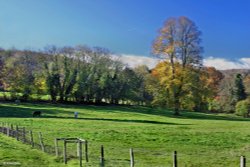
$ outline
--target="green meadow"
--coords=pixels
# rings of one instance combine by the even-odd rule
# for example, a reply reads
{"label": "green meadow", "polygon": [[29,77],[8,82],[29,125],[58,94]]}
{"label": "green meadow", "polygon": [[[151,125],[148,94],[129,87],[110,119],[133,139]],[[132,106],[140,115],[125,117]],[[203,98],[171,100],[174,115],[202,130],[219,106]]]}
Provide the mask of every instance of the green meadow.
{"label": "green meadow", "polygon": [[[38,142],[38,132],[42,132],[45,145],[53,147],[55,138],[66,137],[77,137],[88,140],[89,146],[89,161],[85,166],[99,166],[100,158],[100,146],[103,144],[105,151],[106,166],[112,166],[116,167],[129,166],[129,149],[133,147],[135,158],[135,166],[150,167],[155,167],[172,166],[172,155],[175,150],[178,154],[178,165],[181,167],[232,167],[239,166],[240,156],[243,155],[247,157],[247,163],[250,156],[250,120],[232,115],[228,114],[211,114],[192,112],[183,112],[177,117],[173,116],[171,111],[163,109],[133,106],[95,106],[51,104],[39,103],[35,104],[27,103],[0,103],[0,122],[6,122],[25,127],[29,130],[33,130],[35,142]],[[4,166],[4,162],[18,162],[22,166],[64,166],[62,155],[62,142],[59,150],[60,156],[56,158],[54,154],[47,154],[37,149],[32,149],[30,146],[0,134],[0,165]],[[75,158],[76,150],[76,144],[68,144],[69,157],[68,166],[79,166],[79,161]],[[42,117],[38,118],[32,118],[32,111],[42,111]],[[79,112],[79,118],[74,120],[74,112]]]}
{"label": "green meadow", "polygon": [[40,151],[35,149],[31,149],[30,146],[22,144],[14,139],[10,138],[6,136],[0,135],[0,166],[46,166],[50,167],[55,166],[60,166],[61,163],[60,163],[54,158]]}

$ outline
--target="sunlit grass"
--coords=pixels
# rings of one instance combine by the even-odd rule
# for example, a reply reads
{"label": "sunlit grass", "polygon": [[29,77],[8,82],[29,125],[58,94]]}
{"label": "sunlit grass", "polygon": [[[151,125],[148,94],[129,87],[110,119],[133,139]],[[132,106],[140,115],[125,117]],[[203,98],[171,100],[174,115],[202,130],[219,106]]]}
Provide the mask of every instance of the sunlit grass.
{"label": "sunlit grass", "polygon": [[[89,166],[98,166],[100,154],[100,146],[104,145],[105,150],[106,164],[109,166],[129,166],[129,148],[134,148],[136,166],[171,166],[172,162],[172,153],[174,150],[178,151],[179,166],[197,166],[201,167],[214,166],[233,167],[239,165],[239,156],[244,155],[250,158],[250,133],[249,128],[250,124],[250,120],[226,114],[209,114],[189,112],[182,113],[181,117],[174,117],[170,111],[162,109],[155,109],[144,107],[106,106],[82,106],[70,105],[48,104],[24,104],[2,103],[0,106],[0,121],[19,124],[33,130],[36,136],[38,132],[42,132],[45,139],[45,143],[52,146],[56,137],[78,137],[88,140],[90,145],[90,159]],[[32,112],[37,110],[42,111],[44,115],[40,118],[32,118]],[[76,150],[76,145],[69,145],[69,150],[73,156]],[[79,112],[79,119],[74,119],[74,111]],[[78,165],[78,160],[70,160],[71,165]]]}

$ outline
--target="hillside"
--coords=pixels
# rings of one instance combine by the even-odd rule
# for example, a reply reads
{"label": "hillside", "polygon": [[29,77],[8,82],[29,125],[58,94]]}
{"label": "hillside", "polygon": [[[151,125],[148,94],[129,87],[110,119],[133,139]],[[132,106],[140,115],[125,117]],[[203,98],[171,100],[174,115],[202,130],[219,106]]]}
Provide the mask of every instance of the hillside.
{"label": "hillside", "polygon": [[219,70],[226,76],[232,76],[239,73],[243,75],[244,76],[250,75],[250,69],[230,69],[228,70]]}
{"label": "hillside", "polygon": [[223,89],[225,86],[225,84],[233,85],[235,75],[237,74],[241,74],[243,76],[244,84],[245,88],[247,93],[250,94],[250,69],[232,69],[228,70],[221,70],[222,74],[223,72],[224,77],[221,82],[220,87]]}
{"label": "hillside", "polygon": [[[79,137],[88,140],[89,144],[89,161],[88,166],[98,166],[100,154],[100,146],[104,144],[106,163],[107,166],[129,166],[129,149],[134,148],[136,166],[150,167],[155,166],[159,167],[164,166],[171,166],[172,162],[172,154],[174,150],[178,151],[178,158],[179,166],[196,167],[205,167],[209,166],[218,167],[234,167],[239,165],[239,156],[244,155],[250,158],[249,148],[250,132],[249,133],[250,120],[231,115],[221,114],[212,115],[203,113],[185,112],[179,117],[173,117],[172,112],[162,109],[155,109],[143,107],[109,106],[104,106],[100,107],[94,106],[57,105],[47,104],[32,104],[26,103],[18,105],[11,103],[0,103],[0,121],[9,123],[18,124],[32,130],[36,137],[38,132],[42,132],[46,145],[54,146],[54,139],[57,137]],[[37,110],[42,111],[44,115],[40,118],[32,118],[32,112]],[[72,144],[68,149],[75,155],[76,146]],[[68,162],[74,166],[78,166],[78,162],[72,158]],[[73,112],[79,112],[79,119],[74,119]],[[59,159],[62,161],[62,154]],[[14,154],[12,150],[8,150]],[[26,151],[28,155],[30,151]],[[26,157],[21,161],[25,161]],[[35,157],[32,161],[36,161]]]}
{"label": "hillside", "polygon": [[57,162],[56,162],[55,158],[52,158],[46,154],[38,150],[32,149],[28,146],[20,143],[15,140],[0,134],[0,166],[20,166],[24,167],[37,166],[45,166],[49,167],[56,166],[60,166],[61,163]]}

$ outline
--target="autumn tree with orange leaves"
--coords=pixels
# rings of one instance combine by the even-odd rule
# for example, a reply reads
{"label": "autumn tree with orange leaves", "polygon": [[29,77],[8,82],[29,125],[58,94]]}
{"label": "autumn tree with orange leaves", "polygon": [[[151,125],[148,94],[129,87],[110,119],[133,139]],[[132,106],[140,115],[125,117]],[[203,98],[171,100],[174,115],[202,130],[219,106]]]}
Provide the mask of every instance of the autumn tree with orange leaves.
{"label": "autumn tree with orange leaves", "polygon": [[180,97],[180,109],[192,111],[205,111],[209,110],[212,111],[217,110],[217,106],[213,106],[218,103],[217,98],[220,83],[223,78],[223,74],[219,71],[212,67],[203,67],[199,69],[188,66],[184,70],[178,62],[175,66],[176,70],[176,76],[174,80],[171,80],[171,72],[172,72],[170,63],[167,61],[162,61],[156,65],[156,67],[152,70],[152,74],[151,78],[147,82],[147,87],[153,96],[152,104],[156,106],[161,106],[169,108],[174,108],[174,103],[173,94],[174,92],[170,90],[174,87],[179,87],[182,83],[182,93]]}
{"label": "autumn tree with orange leaves", "polygon": [[167,80],[163,79],[163,80],[167,81],[165,90],[169,92],[173,102],[174,114],[179,116],[179,111],[181,107],[181,98],[186,95],[185,88],[186,85],[191,84],[186,82],[185,77],[189,74],[187,69],[196,69],[197,72],[202,66],[202,58],[201,54],[203,49],[200,45],[201,41],[201,33],[195,23],[186,17],[182,16],[177,18],[171,18],[167,19],[164,25],[160,30],[158,36],[153,43],[153,54],[159,57],[163,58],[168,62],[170,62],[166,64],[170,70]]}

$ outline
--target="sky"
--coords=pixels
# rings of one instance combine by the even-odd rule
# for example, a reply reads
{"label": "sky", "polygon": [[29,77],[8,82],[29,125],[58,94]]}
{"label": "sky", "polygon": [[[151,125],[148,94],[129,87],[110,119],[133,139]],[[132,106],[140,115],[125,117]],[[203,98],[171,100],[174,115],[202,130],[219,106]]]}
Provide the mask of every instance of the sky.
{"label": "sky", "polygon": [[186,16],[195,22],[202,34],[202,45],[204,48],[204,64],[210,66],[215,66],[220,69],[235,68],[250,68],[250,11],[250,0],[209,0],[205,1],[195,0],[0,0],[0,47],[5,48],[15,47],[19,49],[41,49],[48,45],[67,46],[83,45],[104,47],[115,53],[123,56],[123,59],[134,66],[135,62],[148,64],[153,65],[155,60],[146,56],[151,56],[151,48],[152,42],[158,34],[158,30],[162,27],[165,20],[170,17]]}

